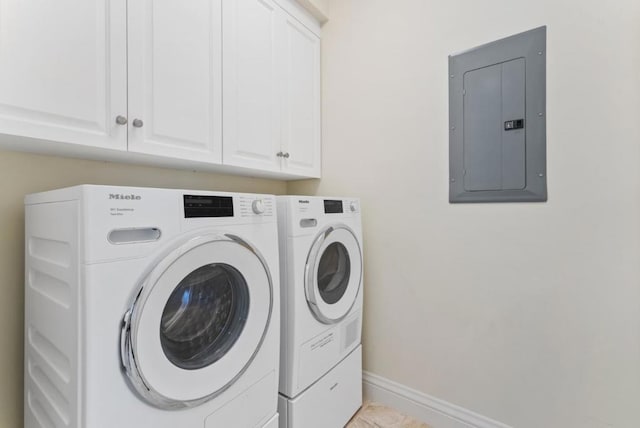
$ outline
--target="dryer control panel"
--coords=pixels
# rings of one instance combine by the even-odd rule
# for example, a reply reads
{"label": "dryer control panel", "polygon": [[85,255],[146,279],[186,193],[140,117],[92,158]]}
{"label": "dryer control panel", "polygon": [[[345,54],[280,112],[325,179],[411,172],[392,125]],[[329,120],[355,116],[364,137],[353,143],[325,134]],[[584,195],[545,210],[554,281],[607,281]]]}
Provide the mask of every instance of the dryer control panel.
{"label": "dryer control panel", "polygon": [[280,196],[278,199],[278,210],[282,212],[282,216],[278,216],[278,220],[283,228],[287,229],[289,234],[296,236],[303,234],[314,234],[321,228],[329,224],[340,223],[346,224],[353,228],[359,228],[354,223],[360,224],[361,209],[360,200],[356,198],[323,197],[307,196]]}
{"label": "dryer control panel", "polygon": [[344,199],[332,198],[306,197],[299,196],[290,198],[294,208],[294,212],[302,216],[308,215],[319,216],[326,215],[330,217],[334,215],[344,215],[348,217],[352,215],[360,212],[359,199]]}
{"label": "dryer control panel", "polygon": [[342,200],[324,199],[324,213],[327,214],[357,213],[359,210],[358,202],[354,200]]}

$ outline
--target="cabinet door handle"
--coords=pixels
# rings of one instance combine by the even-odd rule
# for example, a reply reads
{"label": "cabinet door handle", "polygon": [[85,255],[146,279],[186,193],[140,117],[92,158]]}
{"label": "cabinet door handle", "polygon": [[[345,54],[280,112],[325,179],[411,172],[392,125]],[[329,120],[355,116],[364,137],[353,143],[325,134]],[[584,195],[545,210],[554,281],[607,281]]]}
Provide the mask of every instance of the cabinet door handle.
{"label": "cabinet door handle", "polygon": [[287,152],[283,154],[283,157],[287,159],[290,157],[290,154]]}
{"label": "cabinet door handle", "polygon": [[283,157],[284,155],[284,153],[283,152],[279,152],[275,155],[278,157]]}
{"label": "cabinet door handle", "polygon": [[134,119],[132,123],[133,127],[139,128],[143,127],[144,123],[141,119],[136,119],[138,118]]}
{"label": "cabinet door handle", "polygon": [[115,120],[118,125],[126,125],[128,121],[126,117],[121,115],[118,115]]}

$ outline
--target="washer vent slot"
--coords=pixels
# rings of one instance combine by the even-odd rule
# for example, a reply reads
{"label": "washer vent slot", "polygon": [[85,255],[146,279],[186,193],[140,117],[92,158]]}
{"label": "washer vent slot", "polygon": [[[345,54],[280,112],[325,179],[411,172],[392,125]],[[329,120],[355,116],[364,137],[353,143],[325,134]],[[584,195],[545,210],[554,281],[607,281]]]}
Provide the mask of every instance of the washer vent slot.
{"label": "washer vent slot", "polygon": [[115,229],[108,234],[108,239],[110,243],[118,245],[119,244],[123,244],[140,243],[156,241],[160,239],[161,233],[160,229],[151,227],[153,228],[139,228]]}
{"label": "washer vent slot", "polygon": [[359,323],[359,317],[351,321],[345,326],[343,340],[343,350],[349,348],[353,343],[357,341],[358,337]]}

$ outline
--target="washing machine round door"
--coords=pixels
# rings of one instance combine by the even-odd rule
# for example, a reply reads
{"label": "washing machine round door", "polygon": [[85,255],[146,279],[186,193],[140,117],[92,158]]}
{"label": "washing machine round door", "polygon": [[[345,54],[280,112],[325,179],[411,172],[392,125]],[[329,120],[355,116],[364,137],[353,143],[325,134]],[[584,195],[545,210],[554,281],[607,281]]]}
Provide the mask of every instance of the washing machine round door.
{"label": "washing machine round door", "polygon": [[271,318],[273,302],[273,285],[268,267],[260,253],[247,242],[233,235],[208,235],[192,239],[177,248],[155,265],[142,282],[137,296],[125,317],[121,337],[122,361],[131,384],[146,401],[155,406],[166,409],[196,406],[213,398],[231,386],[244,372],[251,363],[262,344]]}
{"label": "washing machine round door", "polygon": [[362,255],[359,243],[353,231],[345,225],[334,225],[323,230],[314,241],[309,253],[305,269],[305,290],[308,304],[315,317],[320,321],[326,324],[331,324],[339,321],[348,315],[356,300],[362,282]]}

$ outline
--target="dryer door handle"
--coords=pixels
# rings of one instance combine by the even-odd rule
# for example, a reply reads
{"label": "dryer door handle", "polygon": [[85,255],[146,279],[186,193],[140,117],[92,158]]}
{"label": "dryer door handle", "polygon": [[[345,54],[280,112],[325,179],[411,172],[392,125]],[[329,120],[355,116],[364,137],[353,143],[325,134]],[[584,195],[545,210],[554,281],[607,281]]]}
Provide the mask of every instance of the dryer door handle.
{"label": "dryer door handle", "polygon": [[129,347],[131,343],[129,339],[130,335],[131,323],[131,314],[132,310],[128,309],[123,318],[123,322],[120,337],[120,346],[121,360],[122,364],[126,371],[129,371],[130,366],[128,358],[129,352]]}

